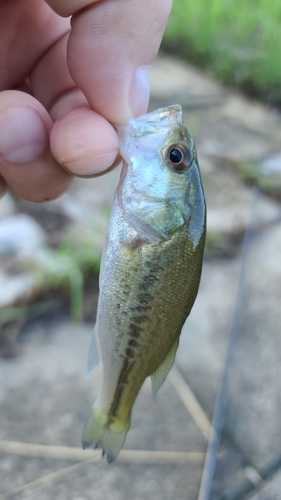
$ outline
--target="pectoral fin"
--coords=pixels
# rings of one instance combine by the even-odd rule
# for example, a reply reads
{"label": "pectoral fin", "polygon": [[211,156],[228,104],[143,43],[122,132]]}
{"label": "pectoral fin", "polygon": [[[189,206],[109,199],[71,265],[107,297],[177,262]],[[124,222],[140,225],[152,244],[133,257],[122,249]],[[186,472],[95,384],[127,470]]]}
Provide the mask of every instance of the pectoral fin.
{"label": "pectoral fin", "polygon": [[155,398],[158,390],[161,385],[164,381],[170,370],[173,364],[178,346],[179,342],[178,338],[164,360],[154,373],[151,375],[152,389],[152,394],[153,398]]}
{"label": "pectoral fin", "polygon": [[95,325],[90,344],[87,362],[85,374],[87,377],[100,362],[100,356],[98,344],[97,331],[97,325]]}

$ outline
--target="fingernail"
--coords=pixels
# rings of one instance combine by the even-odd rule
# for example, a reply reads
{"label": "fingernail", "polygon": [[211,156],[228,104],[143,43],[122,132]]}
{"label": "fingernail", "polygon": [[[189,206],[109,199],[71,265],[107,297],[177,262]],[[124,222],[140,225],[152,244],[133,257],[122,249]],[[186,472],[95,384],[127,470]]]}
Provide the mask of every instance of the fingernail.
{"label": "fingernail", "polygon": [[72,173],[81,176],[90,176],[95,175],[101,173],[106,170],[112,165],[116,158],[118,152],[115,151],[104,154],[94,155],[74,161],[70,162],[60,161],[59,163]]}
{"label": "fingernail", "polygon": [[14,108],[4,109],[0,114],[0,155],[6,160],[12,162],[29,162],[34,160],[44,152],[48,144],[48,135],[44,125],[39,115],[34,111],[29,108],[26,108]]}
{"label": "fingernail", "polygon": [[150,74],[151,66],[144,66],[137,69],[133,77],[130,90],[131,96],[131,105],[133,112],[135,116],[139,116],[146,113],[149,101],[150,89],[150,83],[149,78]]}

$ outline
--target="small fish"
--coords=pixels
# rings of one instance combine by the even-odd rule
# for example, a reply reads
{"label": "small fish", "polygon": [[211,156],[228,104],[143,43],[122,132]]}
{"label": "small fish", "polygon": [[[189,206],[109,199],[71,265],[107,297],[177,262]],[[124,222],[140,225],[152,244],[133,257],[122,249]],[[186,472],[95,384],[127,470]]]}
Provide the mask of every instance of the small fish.
{"label": "small fish", "polygon": [[97,335],[103,366],[103,383],[101,393],[93,406],[91,414],[85,425],[83,433],[83,447],[101,447],[109,463],[113,460],[121,449],[130,426],[132,406],[146,378],[151,375],[153,397],[165,379],[174,361],[182,327],[191,310],[196,297],[200,280],[205,239],[205,203],[194,140],[182,122],[182,113],[180,105],[173,105],[131,120],[127,127],[119,127],[120,149],[124,162],[118,187],[115,194],[108,232],[107,241],[102,261],[100,279],[100,291],[95,331]]}

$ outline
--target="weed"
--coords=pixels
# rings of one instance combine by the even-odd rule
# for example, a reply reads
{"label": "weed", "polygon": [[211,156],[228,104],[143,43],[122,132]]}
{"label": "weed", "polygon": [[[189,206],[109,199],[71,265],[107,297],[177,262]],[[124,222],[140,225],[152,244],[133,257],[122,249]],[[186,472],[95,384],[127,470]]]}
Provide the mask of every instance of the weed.
{"label": "weed", "polygon": [[235,84],[264,98],[270,100],[281,101],[281,89],[280,85],[281,75],[280,55],[281,51],[280,25],[281,19],[281,4],[279,0],[198,0],[194,2],[183,0],[175,0],[174,5],[164,38],[163,47],[178,52],[182,57],[187,58],[209,70],[225,82]]}

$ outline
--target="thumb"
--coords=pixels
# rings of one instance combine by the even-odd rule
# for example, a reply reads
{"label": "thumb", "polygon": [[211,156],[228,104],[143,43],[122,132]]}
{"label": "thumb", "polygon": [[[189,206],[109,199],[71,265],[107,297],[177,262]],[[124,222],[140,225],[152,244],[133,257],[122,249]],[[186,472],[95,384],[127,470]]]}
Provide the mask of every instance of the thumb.
{"label": "thumb", "polygon": [[72,30],[69,38],[68,49],[68,59],[69,69],[74,80],[84,93],[91,107],[114,124],[125,124],[130,118],[146,113],[149,97],[149,70],[155,59],[158,51],[171,7],[172,0],[108,0],[94,3],[86,9],[74,15],[72,19]]}

